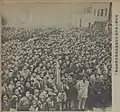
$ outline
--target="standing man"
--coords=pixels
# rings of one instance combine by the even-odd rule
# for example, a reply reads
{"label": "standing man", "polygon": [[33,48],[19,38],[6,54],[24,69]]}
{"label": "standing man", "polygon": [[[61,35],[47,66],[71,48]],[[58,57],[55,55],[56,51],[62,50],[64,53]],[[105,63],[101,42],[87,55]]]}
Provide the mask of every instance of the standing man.
{"label": "standing man", "polygon": [[80,110],[84,111],[85,110],[85,106],[88,95],[88,94],[89,80],[88,82],[86,74],[82,74],[82,79],[78,81],[76,87],[78,91],[78,110]]}
{"label": "standing man", "polygon": [[77,89],[76,89],[74,80],[73,80],[72,76],[68,76],[68,80],[67,84],[69,89],[66,88],[67,104],[67,109],[70,110],[74,110],[74,108],[76,108],[77,92]]}

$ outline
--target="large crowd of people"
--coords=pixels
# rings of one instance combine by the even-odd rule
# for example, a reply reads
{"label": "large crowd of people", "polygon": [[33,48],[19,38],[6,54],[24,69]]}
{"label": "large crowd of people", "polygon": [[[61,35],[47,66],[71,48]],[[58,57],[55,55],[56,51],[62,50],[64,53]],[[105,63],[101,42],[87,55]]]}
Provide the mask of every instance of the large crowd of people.
{"label": "large crowd of people", "polygon": [[[107,30],[103,31],[99,30],[94,30],[90,32],[86,32],[85,29],[73,28],[70,29],[54,28],[39,29],[39,28],[30,29],[24,28],[4,27],[2,30],[2,46],[1,44],[2,52],[2,74],[1,78],[2,82],[2,110],[6,111],[12,109],[20,111],[39,111],[70,110],[82,110],[89,109],[106,107],[111,106],[111,38],[111,31]],[[58,86],[56,84],[56,68],[58,62],[60,73],[61,89],[58,89]]]}

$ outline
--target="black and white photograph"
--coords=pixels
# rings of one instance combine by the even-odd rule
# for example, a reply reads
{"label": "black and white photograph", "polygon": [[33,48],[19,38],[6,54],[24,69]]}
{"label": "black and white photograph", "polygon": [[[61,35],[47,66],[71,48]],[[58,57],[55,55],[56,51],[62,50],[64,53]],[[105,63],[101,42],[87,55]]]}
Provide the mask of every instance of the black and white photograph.
{"label": "black and white photograph", "polygon": [[12,4],[6,4],[0,5],[1,25],[1,92],[1,110],[4,111],[49,111],[76,111],[95,112],[99,111],[101,112],[106,111],[104,112],[112,111],[112,2],[84,2],[74,3],[76,2],[68,3],[49,3],[44,3]]}

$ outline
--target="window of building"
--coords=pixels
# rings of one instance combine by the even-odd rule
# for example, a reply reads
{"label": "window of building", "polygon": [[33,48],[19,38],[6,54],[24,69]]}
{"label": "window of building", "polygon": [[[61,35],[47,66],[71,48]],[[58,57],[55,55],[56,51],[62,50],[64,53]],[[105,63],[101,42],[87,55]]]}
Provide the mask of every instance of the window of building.
{"label": "window of building", "polygon": [[104,9],[101,9],[101,16],[103,16]]}
{"label": "window of building", "polygon": [[107,16],[107,7],[105,10],[105,16]]}
{"label": "window of building", "polygon": [[100,10],[98,10],[97,15],[98,16],[99,16]]}

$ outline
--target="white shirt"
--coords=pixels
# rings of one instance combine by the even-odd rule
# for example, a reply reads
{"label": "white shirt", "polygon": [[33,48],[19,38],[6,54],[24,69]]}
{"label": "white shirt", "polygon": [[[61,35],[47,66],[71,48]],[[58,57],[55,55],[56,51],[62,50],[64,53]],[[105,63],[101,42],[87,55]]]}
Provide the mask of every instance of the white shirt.
{"label": "white shirt", "polygon": [[85,84],[83,81],[84,80],[79,80],[81,81],[78,81],[77,85],[78,93],[78,97],[88,97],[88,93],[89,81],[85,80]]}

